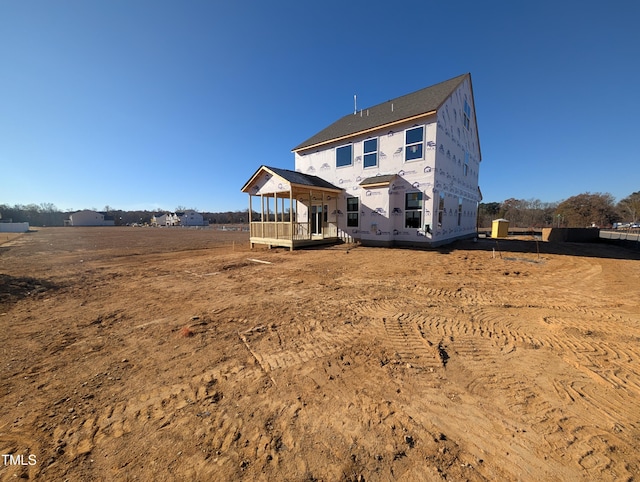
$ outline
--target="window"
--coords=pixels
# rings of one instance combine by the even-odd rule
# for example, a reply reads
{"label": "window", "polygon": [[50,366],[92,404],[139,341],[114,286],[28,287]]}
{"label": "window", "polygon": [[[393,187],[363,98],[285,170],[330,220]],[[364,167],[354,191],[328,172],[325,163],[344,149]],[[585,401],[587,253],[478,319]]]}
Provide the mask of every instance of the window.
{"label": "window", "polygon": [[460,197],[458,201],[459,201],[458,206],[458,226],[462,225],[461,224],[461,222],[463,203],[463,199]]}
{"label": "window", "polygon": [[422,192],[412,192],[406,193],[405,204],[405,228],[420,228],[422,223]]}
{"label": "window", "polygon": [[418,127],[412,128],[405,131],[405,161],[417,160],[423,158],[424,126],[420,126]]}
{"label": "window", "polygon": [[357,227],[359,224],[359,199],[356,197],[347,197],[347,227]]}
{"label": "window", "polygon": [[470,107],[465,98],[464,102],[464,106],[463,121],[464,126],[468,131],[470,128],[470,123],[471,111]]}
{"label": "window", "polygon": [[378,160],[378,138],[368,139],[364,141],[364,168],[377,166]]}
{"label": "window", "polygon": [[336,148],[336,167],[350,166],[353,162],[352,149],[352,144],[347,145]]}
{"label": "window", "polygon": [[439,196],[438,215],[438,227],[440,228],[442,227],[444,210],[445,202],[445,197],[444,193],[441,192]]}

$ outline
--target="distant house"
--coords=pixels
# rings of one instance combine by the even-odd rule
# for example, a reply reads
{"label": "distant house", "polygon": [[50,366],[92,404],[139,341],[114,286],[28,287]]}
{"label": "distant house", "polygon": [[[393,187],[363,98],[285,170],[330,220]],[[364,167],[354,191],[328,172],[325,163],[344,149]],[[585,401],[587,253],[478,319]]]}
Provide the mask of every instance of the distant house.
{"label": "distant house", "polygon": [[168,226],[177,225],[178,219],[174,213],[165,213],[163,214],[157,214],[151,217],[151,226]]}
{"label": "distant house", "polygon": [[175,213],[168,213],[166,219],[166,226],[176,226],[180,225],[180,220],[179,216]]}
{"label": "distant house", "polygon": [[108,214],[89,210],[84,210],[71,214],[70,217],[69,222],[64,224],[71,226],[114,226],[115,222],[114,217]]}
{"label": "distant house", "polygon": [[205,225],[203,215],[192,210],[190,210],[185,212],[175,213],[178,219],[181,226],[201,226]]}
{"label": "distant house", "polygon": [[249,212],[260,212],[260,221],[250,221],[251,243],[293,247],[342,239],[383,246],[403,245],[436,246],[476,234],[477,208],[481,198],[478,182],[481,155],[470,74],[464,74],[424,89],[345,116],[293,148],[296,171],[261,166],[241,190],[249,195]]}
{"label": "distant house", "polygon": [[157,214],[151,218],[151,224],[154,226],[202,226],[207,224],[204,220],[202,214],[196,212],[192,210],[189,211],[173,213]]}
{"label": "distant house", "polygon": [[160,226],[165,226],[166,224],[166,214],[156,214],[151,217],[150,224],[155,227]]}
{"label": "distant house", "polygon": [[5,232],[18,233],[29,232],[29,222],[24,222],[14,223],[10,220],[6,220],[0,221],[0,232]]}

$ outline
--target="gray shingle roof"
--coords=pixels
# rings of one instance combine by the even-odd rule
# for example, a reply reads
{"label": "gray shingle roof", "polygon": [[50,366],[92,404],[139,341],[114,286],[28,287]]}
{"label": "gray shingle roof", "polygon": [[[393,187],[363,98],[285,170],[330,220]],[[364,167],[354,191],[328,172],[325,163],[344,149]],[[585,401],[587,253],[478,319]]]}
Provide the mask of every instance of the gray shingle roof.
{"label": "gray shingle roof", "polygon": [[285,169],[276,168],[265,166],[268,169],[293,184],[302,185],[306,185],[319,188],[330,189],[341,191],[342,189],[319,177]]}
{"label": "gray shingle roof", "polygon": [[241,191],[246,192],[250,184],[256,177],[261,170],[267,170],[293,184],[298,185],[314,187],[322,189],[327,189],[335,191],[342,191],[342,189],[332,184],[327,181],[316,176],[306,174],[295,171],[267,166],[263,165],[256,171],[247,183],[246,182]]}
{"label": "gray shingle roof", "polygon": [[358,133],[370,129],[437,110],[469,74],[467,73],[440,83],[377,105],[343,117],[292,149],[296,151],[311,146]]}

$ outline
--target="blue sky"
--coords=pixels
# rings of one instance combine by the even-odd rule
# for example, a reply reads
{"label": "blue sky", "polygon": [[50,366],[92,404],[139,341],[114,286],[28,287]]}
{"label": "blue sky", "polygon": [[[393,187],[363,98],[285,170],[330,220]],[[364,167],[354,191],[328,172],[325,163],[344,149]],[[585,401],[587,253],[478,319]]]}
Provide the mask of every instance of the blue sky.
{"label": "blue sky", "polygon": [[0,0],[0,204],[53,203],[62,210],[89,208],[171,210],[180,205],[206,211],[244,210],[249,202],[239,189],[261,164],[293,169],[293,147],[352,110],[354,93],[362,109],[470,71],[472,76],[482,155],[480,183],[485,203],[514,198],[558,201],[583,192],[608,192],[620,199],[640,189],[640,160],[637,153],[640,101],[640,3],[633,1],[407,1],[391,2],[334,0],[302,1],[96,0]]}

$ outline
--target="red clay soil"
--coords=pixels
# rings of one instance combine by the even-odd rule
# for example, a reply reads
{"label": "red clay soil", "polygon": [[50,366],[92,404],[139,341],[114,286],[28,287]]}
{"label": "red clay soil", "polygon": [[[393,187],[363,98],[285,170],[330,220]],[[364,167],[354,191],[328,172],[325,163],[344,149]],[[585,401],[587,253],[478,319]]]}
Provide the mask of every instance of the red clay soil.
{"label": "red clay soil", "polygon": [[637,253],[613,246],[541,243],[539,257],[534,241],[518,240],[467,242],[432,251],[341,246],[299,251],[248,249],[247,233],[206,230],[135,228],[43,228],[0,244],[0,320],[2,335],[0,358],[0,480],[95,481],[109,480],[200,481],[223,480],[369,480],[633,480],[640,472],[640,262]]}

